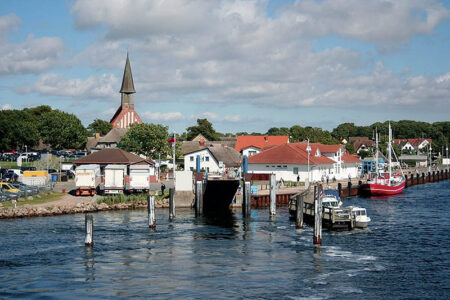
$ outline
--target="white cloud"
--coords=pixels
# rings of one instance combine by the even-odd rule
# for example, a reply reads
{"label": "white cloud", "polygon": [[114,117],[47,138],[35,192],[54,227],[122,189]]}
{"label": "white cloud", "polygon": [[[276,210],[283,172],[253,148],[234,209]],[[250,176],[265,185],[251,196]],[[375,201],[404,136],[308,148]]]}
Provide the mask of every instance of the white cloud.
{"label": "white cloud", "polygon": [[64,52],[64,43],[62,39],[58,37],[49,37],[35,38],[32,34],[28,36],[24,42],[20,43],[9,43],[5,38],[11,30],[19,26],[20,20],[16,15],[8,15],[6,16],[0,16],[0,75],[5,74],[38,73],[49,69],[61,63],[62,63],[62,56]]}
{"label": "white cloud", "polygon": [[105,98],[109,100],[108,98],[113,101],[117,101],[118,95],[117,89],[119,85],[118,80],[114,75],[109,74],[105,74],[98,76],[91,76],[84,80],[82,79],[67,79],[58,74],[52,73],[41,75],[37,81],[31,86],[23,86],[15,90],[21,94],[37,93],[42,95],[51,96],[71,97],[92,99],[93,98]]}
{"label": "white cloud", "polygon": [[9,110],[13,109],[12,105],[10,104],[5,104],[0,106],[0,110]]}
{"label": "white cloud", "polygon": [[169,112],[165,113],[159,112],[151,113],[153,112],[146,112],[142,113],[143,117],[152,121],[170,121],[183,120],[184,118],[183,114],[180,112]]}

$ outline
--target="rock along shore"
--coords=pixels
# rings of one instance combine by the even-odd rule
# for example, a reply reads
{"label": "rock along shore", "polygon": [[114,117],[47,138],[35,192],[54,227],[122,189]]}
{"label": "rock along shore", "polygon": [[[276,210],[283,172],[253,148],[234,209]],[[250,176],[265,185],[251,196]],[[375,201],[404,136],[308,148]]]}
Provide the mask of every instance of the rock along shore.
{"label": "rock along shore", "polygon": [[[5,219],[29,217],[37,217],[54,216],[68,214],[85,213],[89,212],[108,211],[119,210],[140,209],[147,208],[147,201],[138,201],[134,202],[129,202],[109,204],[103,203],[98,204],[96,203],[77,203],[72,206],[52,206],[50,202],[47,208],[41,206],[37,207],[30,205],[26,205],[15,208],[0,208],[0,219]],[[169,204],[167,199],[155,201],[155,208],[168,208]]]}

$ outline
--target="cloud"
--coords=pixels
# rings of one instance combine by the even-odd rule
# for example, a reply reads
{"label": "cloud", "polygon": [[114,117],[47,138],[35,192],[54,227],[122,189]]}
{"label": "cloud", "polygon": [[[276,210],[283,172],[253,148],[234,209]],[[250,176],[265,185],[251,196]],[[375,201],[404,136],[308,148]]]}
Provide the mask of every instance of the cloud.
{"label": "cloud", "polygon": [[5,104],[0,106],[0,110],[9,110],[13,109],[12,105],[10,104]]}
{"label": "cloud", "polygon": [[169,112],[165,113],[159,112],[151,113],[153,112],[146,112],[142,113],[143,117],[152,121],[174,121],[181,120],[185,119],[185,118],[181,112]]}
{"label": "cloud", "polygon": [[118,94],[117,90],[119,85],[118,80],[114,75],[108,74],[103,74],[99,76],[91,76],[84,80],[82,79],[67,79],[58,74],[51,73],[47,74],[41,75],[35,83],[30,86],[23,86],[16,89],[16,92],[23,94],[37,93],[44,96],[53,96],[68,97],[92,99],[94,98],[101,99],[111,99],[111,101],[117,101]]}
{"label": "cloud", "polygon": [[21,43],[9,43],[6,38],[10,31],[20,25],[20,19],[14,15],[9,15],[5,16],[0,16],[0,75],[12,74],[37,73],[47,70],[62,63],[62,56],[64,52],[64,43],[62,39],[57,37],[48,37],[36,38],[31,34],[27,37],[25,41]]}

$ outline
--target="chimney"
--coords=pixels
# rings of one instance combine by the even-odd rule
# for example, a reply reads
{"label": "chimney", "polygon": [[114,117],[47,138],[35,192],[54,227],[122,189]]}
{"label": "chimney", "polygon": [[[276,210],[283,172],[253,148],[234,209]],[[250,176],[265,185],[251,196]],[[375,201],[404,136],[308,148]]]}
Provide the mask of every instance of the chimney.
{"label": "chimney", "polygon": [[95,133],[95,139],[98,139],[100,137],[100,133]]}
{"label": "chimney", "polygon": [[202,138],[199,142],[200,145],[203,146],[205,145],[205,140],[203,139]]}

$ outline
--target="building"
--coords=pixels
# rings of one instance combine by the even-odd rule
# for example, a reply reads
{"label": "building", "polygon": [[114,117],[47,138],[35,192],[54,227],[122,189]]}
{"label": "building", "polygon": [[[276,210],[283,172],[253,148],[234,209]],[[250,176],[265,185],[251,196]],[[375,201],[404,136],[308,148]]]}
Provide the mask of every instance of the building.
{"label": "building", "polygon": [[236,139],[233,137],[221,137],[220,140],[216,141],[210,141],[205,138],[202,134],[198,134],[192,141],[183,141],[181,145],[181,150],[183,155],[190,153],[194,151],[203,149],[207,146],[227,146],[233,148],[234,148],[236,143]]}
{"label": "building", "polygon": [[249,157],[256,154],[260,153],[264,148],[271,146],[275,146],[283,144],[289,143],[289,136],[271,136],[266,135],[262,136],[237,136],[237,142],[236,140],[235,150],[241,153],[243,156],[246,155]]}
{"label": "building", "polygon": [[367,137],[349,137],[349,142],[352,143],[353,143],[354,151],[359,154],[360,154],[361,151],[369,151],[373,152],[374,150],[375,142]]}
{"label": "building", "polygon": [[416,153],[424,152],[424,148],[428,148],[428,146],[432,143],[432,139],[417,138],[413,138],[411,139],[394,139],[394,143],[397,144],[402,152],[409,151],[418,152]]}
{"label": "building", "polygon": [[114,115],[111,119],[110,122],[113,128],[129,128],[133,124],[140,124],[143,122],[134,108],[134,94],[136,93],[134,85],[128,53],[127,54],[126,62],[125,66],[121,89],[120,91],[121,95],[121,104]]}
{"label": "building", "polygon": [[200,169],[208,173],[222,174],[229,171],[234,170],[237,172],[239,171],[241,164],[241,157],[239,153],[234,148],[226,146],[212,144],[204,145],[203,147],[184,154],[184,170],[196,171],[197,157],[201,158],[200,159]]}
{"label": "building", "polygon": [[[299,176],[300,181],[305,181],[309,178],[313,182],[328,178],[345,179],[349,177],[354,178],[359,176],[358,168],[361,163],[360,159],[350,155],[343,150],[341,145],[324,145],[317,143],[288,143],[272,147],[248,158],[248,167],[249,173],[276,173],[276,180],[296,181]],[[310,148],[309,155],[307,150],[308,144]]]}

